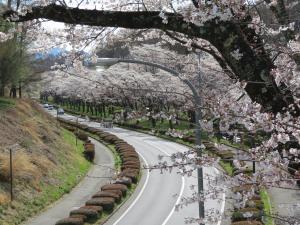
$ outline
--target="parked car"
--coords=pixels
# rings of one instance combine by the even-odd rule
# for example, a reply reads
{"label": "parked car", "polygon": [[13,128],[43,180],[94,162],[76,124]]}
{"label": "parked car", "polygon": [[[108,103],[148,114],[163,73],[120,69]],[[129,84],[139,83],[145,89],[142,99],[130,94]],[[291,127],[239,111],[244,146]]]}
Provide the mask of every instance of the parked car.
{"label": "parked car", "polygon": [[48,110],[53,110],[54,109],[53,105],[48,105]]}
{"label": "parked car", "polygon": [[58,108],[57,111],[58,116],[59,115],[63,115],[64,114],[64,110],[62,108]]}
{"label": "parked car", "polygon": [[43,105],[44,108],[48,108],[49,106],[47,103]]}

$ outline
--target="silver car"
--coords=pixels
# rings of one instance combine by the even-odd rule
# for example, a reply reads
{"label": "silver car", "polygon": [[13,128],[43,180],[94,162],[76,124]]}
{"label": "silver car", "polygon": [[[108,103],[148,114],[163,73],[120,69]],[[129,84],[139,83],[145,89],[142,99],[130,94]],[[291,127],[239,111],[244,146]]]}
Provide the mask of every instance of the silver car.
{"label": "silver car", "polygon": [[62,108],[58,108],[57,111],[58,116],[59,115],[63,115],[64,114],[64,110]]}

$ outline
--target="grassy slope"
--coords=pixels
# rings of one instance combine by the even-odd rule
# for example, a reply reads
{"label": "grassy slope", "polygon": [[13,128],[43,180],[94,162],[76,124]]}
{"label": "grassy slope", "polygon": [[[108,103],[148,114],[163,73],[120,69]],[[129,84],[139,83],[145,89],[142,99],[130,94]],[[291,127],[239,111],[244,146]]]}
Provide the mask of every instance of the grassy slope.
{"label": "grassy slope", "polygon": [[[26,220],[31,216],[39,212],[48,205],[58,199],[64,194],[70,191],[81,179],[88,170],[91,165],[82,156],[83,147],[81,142],[76,147],[74,135],[68,131],[61,129],[54,119],[44,113],[36,104],[26,101],[17,101],[14,108],[0,110],[0,117],[1,121],[0,126],[0,166],[3,170],[0,170],[0,224],[5,225],[14,225]],[[18,143],[17,149],[14,153],[14,172],[15,176],[14,181],[14,189],[15,199],[11,204],[9,201],[9,180],[7,177],[8,158],[6,149],[14,143]]]}
{"label": "grassy slope", "polygon": [[268,193],[265,189],[264,189],[260,191],[260,195],[263,203],[264,205],[264,212],[266,216],[265,215],[265,219],[264,224],[267,225],[274,225],[274,221],[272,217],[272,207]]}

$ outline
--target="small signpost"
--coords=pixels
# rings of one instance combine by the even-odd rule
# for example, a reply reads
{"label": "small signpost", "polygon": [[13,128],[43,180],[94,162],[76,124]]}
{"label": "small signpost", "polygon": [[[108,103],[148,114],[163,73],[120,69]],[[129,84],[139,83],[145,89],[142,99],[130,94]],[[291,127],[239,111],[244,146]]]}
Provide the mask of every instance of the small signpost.
{"label": "small signpost", "polygon": [[10,188],[11,202],[13,201],[13,170],[12,155],[12,148],[9,149],[10,153]]}
{"label": "small signpost", "polygon": [[76,123],[76,136],[75,134],[76,140],[76,147],[78,143],[78,118],[77,116]]}

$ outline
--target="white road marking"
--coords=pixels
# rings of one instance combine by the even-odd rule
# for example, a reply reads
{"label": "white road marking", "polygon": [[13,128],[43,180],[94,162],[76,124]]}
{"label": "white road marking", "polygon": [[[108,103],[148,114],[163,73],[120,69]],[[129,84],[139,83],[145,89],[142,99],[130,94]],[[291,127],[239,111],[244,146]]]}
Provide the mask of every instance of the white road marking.
{"label": "white road marking", "polygon": [[[131,209],[137,202],[143,193],[147,185],[149,178],[149,172],[147,169],[147,175],[146,180],[140,192],[136,198],[127,209],[119,218],[113,225],[115,225],[119,223],[127,214]],[[142,154],[138,153],[145,163],[147,168],[148,167],[149,167],[148,163],[144,157],[143,158]]]}
{"label": "white road marking", "polygon": [[[166,225],[169,220],[173,214],[175,210],[176,205],[178,205],[182,197],[184,191],[185,185],[185,180],[184,176],[181,176],[182,180],[182,182],[180,192],[178,197],[175,203],[175,204],[169,214],[166,218],[162,224],[162,225]],[[172,155],[163,150],[159,148],[155,145],[153,143],[151,144],[148,142],[148,144],[149,144],[153,146],[153,147],[162,152],[166,155],[169,156],[170,156]]]}
{"label": "white road marking", "polygon": [[[137,197],[129,207],[122,215],[113,225],[117,225],[127,214],[131,209],[137,202],[143,193],[147,185],[149,178],[149,173],[147,170],[147,175],[146,180],[140,192]],[[180,193],[178,197],[174,206],[169,214],[162,224],[162,225],[166,225],[169,220],[174,212],[175,210],[175,206],[179,203],[184,191],[185,184],[185,180],[183,176],[182,177],[182,183]],[[225,207],[225,200],[226,198],[225,191],[222,195],[222,202],[220,211],[221,215],[224,213]],[[149,145],[151,145],[163,153],[168,156],[171,156],[167,152],[159,148],[152,144]],[[144,161],[147,167],[149,167],[147,162],[143,156],[141,155],[143,154],[138,153]],[[222,220],[219,220],[217,224],[217,225],[221,225]],[[215,173],[220,173],[217,169],[213,167],[213,169],[217,172]]]}
{"label": "white road marking", "polygon": [[176,205],[178,205],[180,201],[184,191],[185,184],[185,180],[183,176],[182,177],[182,183],[180,193],[178,197],[174,206],[169,214],[162,224],[162,225],[166,225],[169,220],[174,212],[175,210]]}

